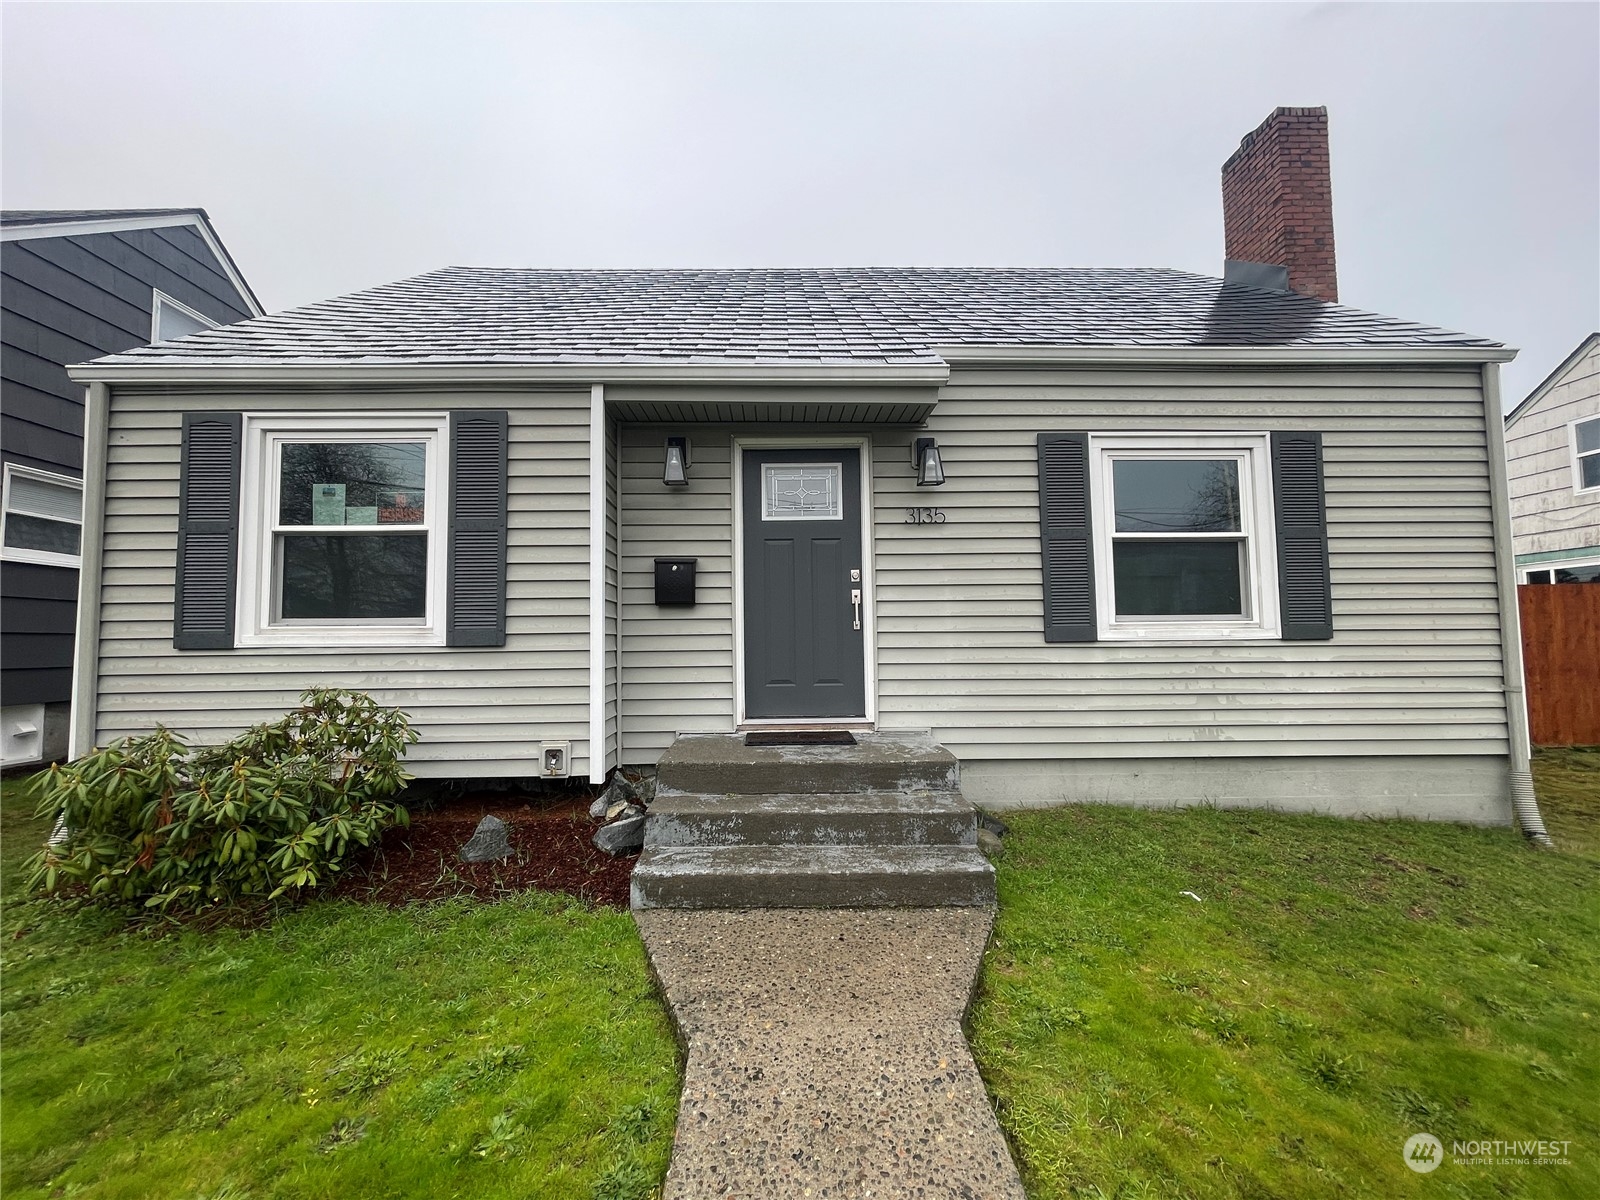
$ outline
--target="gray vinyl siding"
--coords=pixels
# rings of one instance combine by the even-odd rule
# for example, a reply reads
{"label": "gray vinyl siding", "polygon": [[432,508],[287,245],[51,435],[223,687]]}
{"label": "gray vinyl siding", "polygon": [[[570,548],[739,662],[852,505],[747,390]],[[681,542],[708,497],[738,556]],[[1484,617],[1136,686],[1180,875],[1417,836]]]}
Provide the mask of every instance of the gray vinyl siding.
{"label": "gray vinyl siding", "polygon": [[[1480,376],[1472,370],[1142,372],[1039,370],[956,370],[924,432],[938,437],[949,481],[939,489],[916,489],[909,465],[910,429],[873,433],[876,649],[879,727],[930,729],[964,761],[1401,754],[1504,755],[1507,743],[1489,479]],[[1035,435],[1049,429],[1215,431],[1314,430],[1324,435],[1335,636],[1328,642],[1256,641],[1198,645],[1043,642]],[[695,432],[693,486],[673,495],[659,485],[659,435],[624,431],[624,758],[652,760],[676,730],[730,727],[733,671],[729,429]],[[650,605],[645,572],[652,556],[699,556],[702,603],[688,615]],[[909,506],[938,505],[948,516],[943,525],[906,525]]]}
{"label": "gray vinyl siding", "polygon": [[[663,429],[624,425],[621,442],[622,756],[626,764],[653,763],[679,732],[719,732],[733,728],[733,611],[731,479],[731,435],[727,429],[691,428],[690,486],[670,489],[662,484]],[[692,608],[658,608],[654,603],[654,560],[657,556],[697,558],[696,605]]]}
{"label": "gray vinyl siding", "polygon": [[1515,549],[1518,556],[1566,551],[1592,551],[1584,557],[1600,556],[1600,493],[1576,494],[1570,422],[1600,416],[1600,342],[1596,342],[1507,428],[1508,479]]}
{"label": "gray vinyl siding", "polygon": [[[111,404],[95,730],[97,744],[162,723],[198,740],[215,741],[287,710],[306,686],[317,684],[357,688],[408,712],[422,738],[408,758],[418,776],[484,777],[538,774],[540,741],[571,741],[574,776],[588,772],[588,394],[580,393],[361,394],[163,396],[115,392]],[[171,647],[181,410],[439,412],[469,407],[504,408],[510,412],[507,637],[505,647],[306,651],[278,648],[184,653]]]}

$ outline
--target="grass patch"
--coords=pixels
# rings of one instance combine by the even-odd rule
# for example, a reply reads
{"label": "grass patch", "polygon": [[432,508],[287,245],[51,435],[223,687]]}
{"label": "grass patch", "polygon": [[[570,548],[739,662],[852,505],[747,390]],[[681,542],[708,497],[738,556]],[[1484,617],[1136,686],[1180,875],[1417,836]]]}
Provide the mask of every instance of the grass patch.
{"label": "grass patch", "polygon": [[316,901],[258,930],[130,929],[114,914],[21,895],[18,868],[47,832],[20,780],[0,786],[0,1020],[5,1082],[0,1130],[0,1190],[6,1197],[207,1198],[530,1197],[641,1200],[658,1192],[669,1156],[679,1082],[676,1050],[628,913],[592,910],[561,896],[526,892],[492,905],[460,900],[390,909],[339,901]]}
{"label": "grass patch", "polygon": [[[1286,1198],[1334,1196],[1585,1197],[1600,1195],[1600,815],[1600,752],[1542,752],[1535,766],[1546,818],[1561,850],[1539,853],[1514,832],[1438,824],[1203,810],[1159,812],[1088,806],[1015,814],[998,867],[1001,910],[970,1023],[973,1046],[1034,1200],[1059,1197]],[[1448,1161],[1452,1138],[1570,1140],[1570,1166],[1465,1166]],[[1444,1140],[1447,1162],[1429,1176],[1414,1175],[1401,1160],[1404,1139],[1423,1131]]]}

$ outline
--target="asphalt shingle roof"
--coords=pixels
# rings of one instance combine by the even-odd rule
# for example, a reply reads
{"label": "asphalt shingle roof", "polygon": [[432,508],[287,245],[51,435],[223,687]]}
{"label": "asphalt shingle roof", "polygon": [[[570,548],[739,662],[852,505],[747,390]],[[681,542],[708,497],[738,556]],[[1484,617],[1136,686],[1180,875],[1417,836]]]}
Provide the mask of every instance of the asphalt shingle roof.
{"label": "asphalt shingle roof", "polygon": [[302,362],[558,364],[562,363],[939,364],[938,346],[1246,347],[1496,347],[1496,342],[1282,292],[1256,289],[1168,269],[960,268],[541,270],[451,267],[310,305],[135,350],[101,362],[287,363]]}

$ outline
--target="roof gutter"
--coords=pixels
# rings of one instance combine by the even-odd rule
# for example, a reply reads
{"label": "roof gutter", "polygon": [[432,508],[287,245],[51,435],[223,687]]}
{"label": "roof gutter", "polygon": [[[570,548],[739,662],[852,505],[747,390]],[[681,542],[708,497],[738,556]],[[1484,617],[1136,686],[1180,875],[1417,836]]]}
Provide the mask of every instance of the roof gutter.
{"label": "roof gutter", "polygon": [[848,384],[878,386],[942,386],[950,371],[945,364],[891,365],[827,365],[562,363],[558,364],[342,362],[245,362],[222,360],[99,363],[94,361],[68,367],[69,377],[81,383],[204,385],[275,385],[289,383],[320,385],[414,385],[419,383],[562,384],[581,385],[635,383],[682,385],[793,385]]}
{"label": "roof gutter", "polygon": [[1036,365],[1120,365],[1173,367],[1233,365],[1250,366],[1457,365],[1510,362],[1519,351],[1509,347],[1369,346],[1337,347],[1252,347],[1218,346],[1165,347],[1017,346],[992,347],[955,345],[933,347],[934,351],[953,365],[1031,366]]}

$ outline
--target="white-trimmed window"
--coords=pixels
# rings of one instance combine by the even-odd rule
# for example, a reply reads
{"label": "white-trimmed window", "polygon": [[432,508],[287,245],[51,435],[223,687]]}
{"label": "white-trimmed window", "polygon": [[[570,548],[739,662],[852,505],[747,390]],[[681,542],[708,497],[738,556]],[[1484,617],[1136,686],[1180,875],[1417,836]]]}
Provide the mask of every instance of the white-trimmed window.
{"label": "white-trimmed window", "polygon": [[1522,582],[1532,584],[1592,583],[1600,582],[1600,559],[1591,559],[1530,566],[1522,568]]}
{"label": "white-trimmed window", "polygon": [[1600,417],[1595,417],[1571,422],[1571,431],[1573,455],[1574,490],[1580,493],[1600,492]]}
{"label": "white-trimmed window", "polygon": [[80,480],[15,464],[4,464],[3,507],[0,511],[0,542],[5,560],[78,568],[81,563],[82,485]]}
{"label": "white-trimmed window", "polygon": [[248,416],[244,419],[238,626],[238,645],[441,645],[445,643],[446,533],[448,416],[346,416]]}
{"label": "white-trimmed window", "polygon": [[162,342],[218,327],[218,323],[160,291],[153,288],[151,342]]}
{"label": "white-trimmed window", "polygon": [[1253,434],[1108,434],[1089,437],[1091,502],[1100,639],[1196,640],[1280,637],[1280,626],[1269,436]]}

